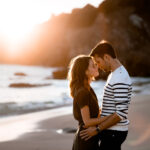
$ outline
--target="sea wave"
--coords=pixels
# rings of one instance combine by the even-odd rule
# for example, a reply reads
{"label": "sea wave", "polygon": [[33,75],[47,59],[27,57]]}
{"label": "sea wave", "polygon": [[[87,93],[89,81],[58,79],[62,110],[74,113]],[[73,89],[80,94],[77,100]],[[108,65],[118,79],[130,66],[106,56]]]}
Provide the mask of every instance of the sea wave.
{"label": "sea wave", "polygon": [[[0,70],[1,74],[0,79],[0,89],[1,93],[0,96],[0,117],[8,116],[11,115],[15,115],[48,109],[52,109],[54,108],[72,104],[72,98],[70,97],[69,90],[69,84],[67,80],[59,80],[53,79],[52,74],[52,72],[57,68],[41,67],[28,66],[10,65],[0,65]],[[132,77],[133,89],[133,97],[134,95],[143,94],[150,94],[149,90],[150,88],[150,78]],[[96,93],[97,96],[99,101],[99,105],[101,106],[102,101],[103,89],[106,81],[102,80],[98,80],[100,81],[94,81],[91,85]],[[10,85],[14,85],[10,87],[9,88]]]}

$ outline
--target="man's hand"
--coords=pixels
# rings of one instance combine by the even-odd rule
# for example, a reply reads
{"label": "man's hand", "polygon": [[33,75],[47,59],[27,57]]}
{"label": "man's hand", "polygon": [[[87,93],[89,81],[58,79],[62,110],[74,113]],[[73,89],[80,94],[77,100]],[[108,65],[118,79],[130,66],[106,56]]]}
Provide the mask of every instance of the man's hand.
{"label": "man's hand", "polygon": [[97,135],[99,133],[96,131],[96,127],[94,126],[95,127],[90,127],[84,130],[80,131],[80,134],[81,138],[85,140],[86,141],[92,137],[93,136]]}

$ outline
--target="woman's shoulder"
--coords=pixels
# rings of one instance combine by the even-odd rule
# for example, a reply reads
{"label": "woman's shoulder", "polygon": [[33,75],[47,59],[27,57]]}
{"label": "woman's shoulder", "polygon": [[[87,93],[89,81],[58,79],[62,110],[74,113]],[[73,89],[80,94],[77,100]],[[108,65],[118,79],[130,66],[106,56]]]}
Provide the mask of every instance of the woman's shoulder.
{"label": "woman's shoulder", "polygon": [[89,90],[83,87],[81,87],[82,88],[79,88],[76,90],[76,94],[74,98],[74,103],[75,103],[81,108],[86,105],[89,105],[91,98]]}

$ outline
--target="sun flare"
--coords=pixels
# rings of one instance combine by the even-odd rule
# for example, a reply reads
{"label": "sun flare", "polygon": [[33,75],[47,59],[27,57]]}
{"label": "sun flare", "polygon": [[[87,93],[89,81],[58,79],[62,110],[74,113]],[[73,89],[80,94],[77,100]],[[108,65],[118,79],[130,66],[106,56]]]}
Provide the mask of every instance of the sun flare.
{"label": "sun flare", "polygon": [[[20,0],[1,0],[0,3],[0,37],[3,37],[7,44],[9,51],[13,51],[17,50],[17,45],[18,45],[23,41],[24,41],[29,37],[33,30],[36,25],[42,23],[50,18],[52,14],[57,15],[63,12],[71,12],[72,9],[77,7],[81,7],[85,6],[88,2],[92,2],[90,0],[85,1],[77,0],[75,1],[67,0]],[[99,0],[95,0],[93,4],[97,5],[99,2]]]}
{"label": "sun flare", "polygon": [[37,2],[32,0],[31,1],[27,0],[6,0],[4,1],[0,1],[0,21],[1,19],[0,26],[0,33],[7,42],[9,47],[8,49],[11,50],[15,50],[15,46],[19,43],[26,39],[32,31],[35,25],[41,23],[49,18],[51,14],[46,11],[42,10],[40,11],[41,6],[40,5],[37,0]]}

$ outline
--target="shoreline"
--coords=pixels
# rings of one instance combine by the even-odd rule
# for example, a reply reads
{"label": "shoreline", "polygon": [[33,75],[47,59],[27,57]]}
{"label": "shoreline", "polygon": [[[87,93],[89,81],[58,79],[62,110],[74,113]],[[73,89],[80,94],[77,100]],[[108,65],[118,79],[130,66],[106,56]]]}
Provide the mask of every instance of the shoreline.
{"label": "shoreline", "polygon": [[[21,136],[25,134],[33,131],[36,130],[37,127],[39,122],[43,121],[47,119],[55,118],[56,117],[65,115],[70,114],[71,114],[72,108],[71,110],[71,106],[64,106],[66,107],[54,108],[56,109],[47,110],[36,112],[34,112],[27,114],[20,115],[14,116],[5,117],[0,119],[0,132],[1,134],[0,143],[2,142],[15,140],[16,139]],[[9,135],[5,133],[9,133],[7,132],[10,131],[10,133]]]}
{"label": "shoreline", "polygon": [[31,113],[36,113],[40,112],[47,111],[59,108],[62,108],[67,106],[71,106],[73,104],[71,103],[65,103],[67,104],[62,104],[54,106],[47,108],[36,109],[32,109],[25,111],[26,110],[16,113],[14,113],[10,115],[10,112],[9,114],[1,115],[0,114],[0,119],[6,118],[19,116],[24,115],[33,114]]}
{"label": "shoreline", "polygon": [[[71,149],[74,136],[74,133],[66,133],[58,132],[62,129],[77,129],[77,121],[74,120],[72,113],[72,106],[67,106],[65,107],[59,108],[51,110],[41,111],[23,115],[20,114],[18,118],[12,117],[12,120],[8,120],[4,122],[0,122],[0,128],[8,126],[12,127],[12,130],[16,132],[17,130],[21,130],[22,134],[18,136],[10,141],[0,142],[0,149],[7,150],[15,149],[16,150],[22,149],[23,150],[69,150]],[[150,118],[149,120],[150,110],[149,108],[150,104],[150,95],[137,95],[132,97],[131,104],[129,110],[129,121],[130,119],[129,132],[126,140],[122,146],[122,150],[149,150],[150,144],[149,142],[150,138]],[[15,123],[20,125],[15,130],[12,125]],[[30,126],[26,126],[27,130],[23,128],[22,124],[19,124],[19,122]],[[10,134],[12,131],[4,130],[7,131],[6,134],[7,137],[9,132]],[[23,129],[26,132],[22,132]]]}

